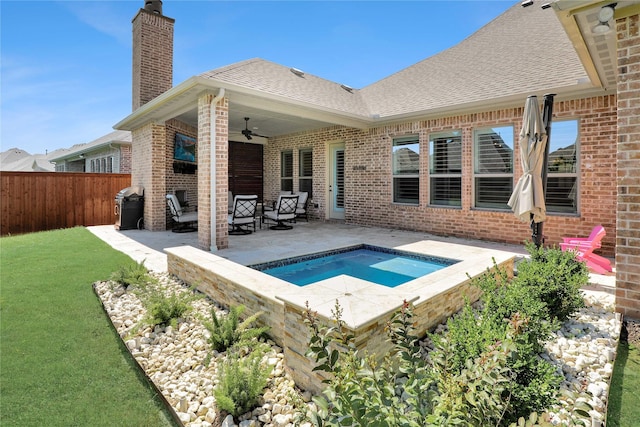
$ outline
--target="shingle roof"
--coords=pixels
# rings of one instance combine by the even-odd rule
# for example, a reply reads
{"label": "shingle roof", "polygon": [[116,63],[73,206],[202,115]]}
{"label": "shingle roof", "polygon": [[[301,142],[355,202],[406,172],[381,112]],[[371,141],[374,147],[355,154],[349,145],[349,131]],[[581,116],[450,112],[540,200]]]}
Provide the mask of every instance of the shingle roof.
{"label": "shingle roof", "polygon": [[378,114],[382,117],[398,114],[448,107],[471,102],[494,99],[507,96],[548,90],[552,88],[575,86],[579,79],[586,78],[587,74],[561,25],[552,9],[542,9],[536,5],[524,8],[519,2],[504,13],[457,45],[360,90],[372,114]]}
{"label": "shingle roof", "polygon": [[204,77],[323,108],[365,117],[378,116],[382,119],[397,115],[450,109],[470,103],[485,102],[489,104],[500,98],[574,87],[588,77],[570,41],[552,9],[543,9],[537,6],[522,7],[519,0],[514,6],[459,44],[359,90],[346,91],[340,84],[308,74],[298,76],[285,66],[257,58],[240,62],[201,74]]}
{"label": "shingle roof", "polygon": [[62,149],[57,151],[54,157],[48,157],[53,161],[60,160],[70,156],[78,154],[82,152],[87,152],[95,148],[111,143],[132,143],[132,135],[130,131],[124,130],[115,130],[92,141],[87,143],[76,144],[67,149]]}
{"label": "shingle roof", "polygon": [[0,171],[54,171],[55,167],[49,160],[47,154],[35,154],[33,155],[19,148],[12,148],[0,153]]}
{"label": "shingle roof", "polygon": [[293,100],[347,113],[362,115],[369,115],[366,106],[356,91],[348,91],[340,84],[306,73],[299,75],[293,72],[291,68],[259,58],[253,58],[203,73],[199,76],[248,88],[272,95],[280,96]]}

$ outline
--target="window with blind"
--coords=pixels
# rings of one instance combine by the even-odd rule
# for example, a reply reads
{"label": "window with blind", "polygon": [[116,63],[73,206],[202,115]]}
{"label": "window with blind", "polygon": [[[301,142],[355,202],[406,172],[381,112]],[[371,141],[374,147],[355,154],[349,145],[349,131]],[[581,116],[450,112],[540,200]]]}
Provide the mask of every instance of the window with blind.
{"label": "window with blind", "polygon": [[545,199],[547,212],[560,213],[578,213],[578,166],[577,162],[579,149],[578,120],[568,120],[552,122],[548,161],[547,190],[545,194]]}
{"label": "window with blind", "polygon": [[513,190],[513,165],[514,131],[513,126],[498,127],[478,129],[474,131],[474,205],[478,208],[501,209],[509,210],[507,203]]}
{"label": "window with blind", "polygon": [[281,154],[281,191],[293,191],[293,151],[282,151]]}
{"label": "window with blind", "polygon": [[448,132],[432,134],[429,143],[429,168],[430,176],[429,180],[430,184],[430,204],[438,206],[461,206],[461,187],[462,173],[461,164],[462,150],[461,131],[452,131]]}
{"label": "window with blind", "polygon": [[393,140],[392,155],[393,168],[392,172],[393,176],[393,201],[397,203],[415,204],[419,204],[419,175],[420,171],[419,140],[418,136],[410,136],[412,137],[397,138]]}
{"label": "window with blind", "polygon": [[311,199],[312,197],[312,177],[313,173],[312,164],[312,149],[300,149],[299,152],[299,191],[308,193],[308,198]]}

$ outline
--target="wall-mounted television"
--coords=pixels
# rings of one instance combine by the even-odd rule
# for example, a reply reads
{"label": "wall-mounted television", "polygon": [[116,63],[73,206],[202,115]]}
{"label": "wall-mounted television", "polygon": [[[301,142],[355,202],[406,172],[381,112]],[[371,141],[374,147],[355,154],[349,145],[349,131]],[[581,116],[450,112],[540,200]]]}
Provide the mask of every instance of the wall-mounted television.
{"label": "wall-mounted television", "polygon": [[174,160],[182,161],[187,162],[196,163],[196,139],[176,132],[175,138],[174,149]]}

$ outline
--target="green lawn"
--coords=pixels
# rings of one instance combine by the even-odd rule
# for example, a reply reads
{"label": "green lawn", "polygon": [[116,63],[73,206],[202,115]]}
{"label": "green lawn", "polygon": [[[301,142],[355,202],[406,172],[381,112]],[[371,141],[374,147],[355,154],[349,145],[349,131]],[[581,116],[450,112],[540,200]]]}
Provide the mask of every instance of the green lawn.
{"label": "green lawn", "polygon": [[632,345],[625,341],[620,341],[610,389],[607,419],[607,427],[635,427],[640,425],[640,347]]}
{"label": "green lawn", "polygon": [[82,227],[0,238],[0,425],[10,426],[172,426],[173,421],[148,383],[138,371],[104,312],[91,286],[96,281],[106,279],[124,263],[134,263],[129,257],[113,249]]}

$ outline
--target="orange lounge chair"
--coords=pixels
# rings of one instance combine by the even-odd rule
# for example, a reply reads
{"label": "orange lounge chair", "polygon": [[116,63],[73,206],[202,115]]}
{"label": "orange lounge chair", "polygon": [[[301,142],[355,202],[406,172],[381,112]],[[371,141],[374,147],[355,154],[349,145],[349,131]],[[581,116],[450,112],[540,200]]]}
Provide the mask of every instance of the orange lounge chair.
{"label": "orange lounge chair", "polygon": [[574,251],[578,260],[585,262],[590,271],[600,274],[604,274],[613,271],[609,260],[592,252],[601,247],[601,241],[607,233],[602,225],[596,225],[593,229],[589,236],[585,238],[575,237],[565,237],[560,245],[562,251]]}

